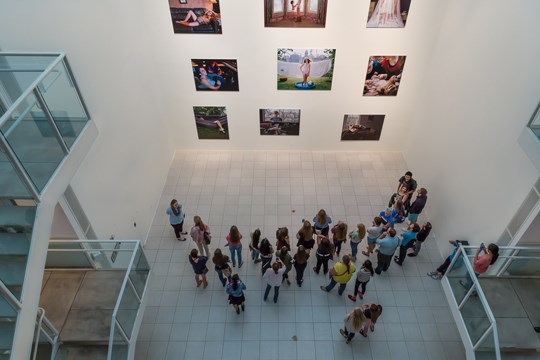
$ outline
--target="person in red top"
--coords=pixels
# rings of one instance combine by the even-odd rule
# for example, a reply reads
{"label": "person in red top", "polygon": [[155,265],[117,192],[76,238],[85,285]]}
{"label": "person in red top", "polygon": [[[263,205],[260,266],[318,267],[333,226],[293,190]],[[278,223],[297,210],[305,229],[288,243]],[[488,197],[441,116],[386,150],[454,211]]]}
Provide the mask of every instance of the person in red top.
{"label": "person in red top", "polygon": [[[486,272],[490,265],[495,263],[499,256],[499,248],[496,244],[490,243],[486,249],[486,246],[482,243],[475,255],[473,262],[473,270],[476,277]],[[467,279],[466,283],[461,280],[460,279],[459,283],[468,290],[473,285],[473,281],[469,273],[467,271]],[[484,255],[480,256],[480,254],[483,250]]]}

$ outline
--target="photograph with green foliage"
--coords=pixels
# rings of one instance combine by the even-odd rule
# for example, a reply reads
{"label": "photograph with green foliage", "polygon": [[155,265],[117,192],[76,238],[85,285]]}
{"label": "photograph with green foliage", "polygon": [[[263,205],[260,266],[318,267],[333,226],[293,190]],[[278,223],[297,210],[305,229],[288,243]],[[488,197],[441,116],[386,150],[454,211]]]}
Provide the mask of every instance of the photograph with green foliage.
{"label": "photograph with green foliage", "polygon": [[193,106],[196,126],[199,139],[218,139],[229,140],[228,121],[225,107],[197,106]]}
{"label": "photograph with green foliage", "polygon": [[277,52],[277,60],[278,64],[277,71],[277,90],[331,90],[336,49],[301,49],[279,48]]}

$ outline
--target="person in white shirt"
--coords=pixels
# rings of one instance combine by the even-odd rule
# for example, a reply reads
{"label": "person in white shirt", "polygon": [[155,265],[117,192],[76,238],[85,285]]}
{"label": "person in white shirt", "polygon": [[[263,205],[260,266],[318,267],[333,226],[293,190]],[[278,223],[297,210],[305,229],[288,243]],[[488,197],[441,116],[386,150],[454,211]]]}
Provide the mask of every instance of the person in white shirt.
{"label": "person in white shirt", "polygon": [[274,288],[274,303],[278,303],[277,302],[279,295],[279,289],[283,279],[283,275],[286,270],[282,262],[278,257],[277,261],[272,264],[272,267],[267,269],[263,276],[263,278],[267,280],[267,285],[264,296],[264,301],[266,301],[268,297],[270,291],[273,286]]}

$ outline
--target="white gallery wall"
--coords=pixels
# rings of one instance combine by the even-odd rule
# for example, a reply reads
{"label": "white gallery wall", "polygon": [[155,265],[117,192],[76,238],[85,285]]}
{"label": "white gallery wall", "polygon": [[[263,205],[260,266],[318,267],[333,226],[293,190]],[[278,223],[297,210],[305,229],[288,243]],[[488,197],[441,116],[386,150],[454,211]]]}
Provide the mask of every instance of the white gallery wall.
{"label": "white gallery wall", "polygon": [[518,2],[479,0],[451,0],[441,20],[441,31],[432,55],[434,61],[425,69],[426,77],[420,90],[405,154],[406,161],[427,188],[433,226],[441,244],[450,239],[468,239],[475,243],[496,241],[531,189],[539,174],[518,143],[518,137],[530,119],[540,99],[540,66],[540,43],[537,39],[540,2],[533,0],[522,0]]}
{"label": "white gallery wall", "polygon": [[99,130],[98,138],[72,182],[72,186],[95,230],[100,238],[108,238],[113,233],[118,238],[145,238],[149,227],[174,154],[174,148],[168,135],[170,127],[168,115],[163,111],[161,88],[154,75],[155,68],[149,63],[152,55],[149,51],[142,1],[87,2],[56,0],[44,2],[32,0],[28,1],[0,0],[0,48],[4,51],[65,51],[91,116]]}
{"label": "white gallery wall", "polygon": [[[264,28],[264,0],[220,0],[223,34],[174,34],[167,0],[147,2],[145,13],[152,25],[148,27],[153,64],[159,73],[159,82],[163,90],[165,109],[173,124],[176,149],[346,150],[373,151],[402,150],[407,139],[417,94],[421,90],[425,68],[431,60],[431,53],[438,34],[440,18],[430,15],[444,13],[446,0],[412,0],[409,19],[404,29],[366,29],[370,0],[328,0],[326,28]],[[277,48],[336,48],[332,91],[277,91]],[[397,97],[362,97],[363,88],[369,55],[407,55],[401,84]],[[238,59],[239,92],[196,92],[190,59]],[[301,109],[300,136],[260,136],[259,113],[260,108],[286,108]],[[199,140],[197,135],[192,106],[227,106],[230,140]],[[386,114],[380,141],[340,141],[344,114]]]}

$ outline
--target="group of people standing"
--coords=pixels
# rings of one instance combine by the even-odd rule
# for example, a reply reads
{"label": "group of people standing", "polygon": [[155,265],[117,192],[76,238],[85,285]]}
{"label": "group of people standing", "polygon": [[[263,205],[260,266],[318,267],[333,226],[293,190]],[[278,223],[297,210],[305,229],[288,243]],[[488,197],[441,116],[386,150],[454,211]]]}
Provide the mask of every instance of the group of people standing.
{"label": "group of people standing", "polygon": [[[422,211],[427,201],[427,189],[418,189],[410,171],[399,179],[397,190],[391,197],[387,208],[374,218],[372,226],[368,228],[363,224],[358,224],[349,232],[348,225],[341,219],[331,228],[332,218],[321,208],[311,221],[303,219],[301,228],[296,233],[296,251],[293,256],[288,227],[277,228],[275,248],[267,238],[262,236],[260,229],[255,229],[250,235],[249,247],[252,262],[261,264],[261,273],[266,284],[263,298],[266,302],[273,287],[273,302],[278,303],[280,286],[284,283],[291,286],[290,273],[294,266],[296,283],[300,288],[304,281],[304,274],[311,256],[316,257],[316,264],[312,270],[318,275],[321,270],[328,276],[329,284],[320,287],[322,291],[329,292],[337,285],[340,297],[345,291],[347,284],[356,273],[354,292],[347,297],[355,303],[358,298],[363,299],[368,282],[375,273],[380,274],[387,270],[397,249],[400,250],[393,260],[401,266],[407,254],[407,249],[413,248],[413,252],[407,255],[415,256],[419,253],[422,243],[427,237],[431,229],[429,222],[420,227],[417,223],[418,216]],[[237,227],[233,224],[226,238],[231,257],[224,255],[220,248],[216,248],[211,259],[219,279],[229,296],[228,300],[238,314],[245,309],[245,294],[246,286],[237,274],[233,274],[233,268],[243,266],[242,253],[242,235]],[[190,231],[190,235],[197,247],[189,252],[189,260],[195,275],[196,286],[205,288],[209,285],[206,276],[209,271],[207,263],[211,256],[209,246],[211,239],[210,229],[198,215],[193,218],[194,224]],[[345,327],[339,331],[349,343],[357,332],[367,337],[369,327],[373,332],[375,323],[382,312],[382,306],[378,304],[365,304],[354,308],[344,319]],[[167,212],[177,240],[185,242],[183,227],[185,215],[177,200],[173,198]],[[357,265],[359,245],[367,236],[367,249],[361,253],[369,258]],[[409,223],[402,235],[398,236],[394,224],[404,222],[407,218]],[[351,254],[344,254],[340,259],[343,244],[350,240]],[[375,269],[369,257],[377,251],[377,265]],[[329,269],[329,261],[337,259]],[[417,193],[415,200],[410,199]]]}

